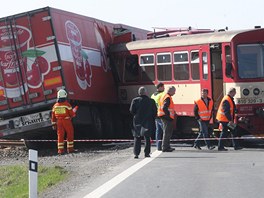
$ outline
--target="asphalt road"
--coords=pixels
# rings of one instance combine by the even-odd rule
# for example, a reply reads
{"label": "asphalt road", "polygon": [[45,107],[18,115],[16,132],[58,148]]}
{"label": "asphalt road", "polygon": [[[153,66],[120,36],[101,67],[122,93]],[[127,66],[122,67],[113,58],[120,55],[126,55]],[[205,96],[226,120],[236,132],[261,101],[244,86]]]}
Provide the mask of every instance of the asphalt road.
{"label": "asphalt road", "polygon": [[169,153],[156,152],[154,147],[151,149],[154,151],[151,158],[143,158],[142,154],[140,159],[133,159],[133,155],[125,164],[120,164],[120,168],[117,169],[107,177],[98,178],[93,187],[78,194],[78,197],[83,197],[124,198],[161,198],[216,198],[260,198],[264,197],[264,149],[251,148],[235,151],[231,148],[227,151],[220,152],[216,150],[209,151],[203,146],[203,150],[199,151],[189,147],[176,147],[176,151]]}

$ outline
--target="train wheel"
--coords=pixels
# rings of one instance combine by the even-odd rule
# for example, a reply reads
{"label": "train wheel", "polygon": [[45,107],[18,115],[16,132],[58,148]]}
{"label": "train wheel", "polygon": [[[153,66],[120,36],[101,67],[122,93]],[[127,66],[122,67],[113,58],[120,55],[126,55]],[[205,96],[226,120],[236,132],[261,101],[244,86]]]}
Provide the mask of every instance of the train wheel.
{"label": "train wheel", "polygon": [[103,136],[103,124],[102,117],[100,113],[100,112],[97,107],[92,107],[91,110],[92,125],[93,133],[95,138],[102,138]]}

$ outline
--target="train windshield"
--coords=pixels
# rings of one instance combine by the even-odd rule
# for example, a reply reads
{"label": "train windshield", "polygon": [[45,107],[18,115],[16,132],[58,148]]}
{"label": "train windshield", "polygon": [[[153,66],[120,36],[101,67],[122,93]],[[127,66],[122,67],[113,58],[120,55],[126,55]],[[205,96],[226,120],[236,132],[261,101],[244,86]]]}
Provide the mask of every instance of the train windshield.
{"label": "train windshield", "polygon": [[263,78],[264,76],[264,44],[242,44],[244,45],[239,45],[238,44],[237,49],[238,71],[239,77],[244,79],[251,78]]}

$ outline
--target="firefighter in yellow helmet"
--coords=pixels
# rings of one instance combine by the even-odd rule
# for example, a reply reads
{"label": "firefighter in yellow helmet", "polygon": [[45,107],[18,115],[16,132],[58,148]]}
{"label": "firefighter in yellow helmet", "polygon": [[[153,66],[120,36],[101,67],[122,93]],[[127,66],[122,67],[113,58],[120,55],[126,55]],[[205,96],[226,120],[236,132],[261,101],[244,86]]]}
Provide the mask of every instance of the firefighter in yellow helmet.
{"label": "firefighter in yellow helmet", "polygon": [[64,137],[66,131],[67,139],[67,152],[70,153],[74,151],[74,129],[72,123],[72,119],[75,115],[75,113],[72,107],[68,101],[67,100],[67,93],[65,90],[61,89],[57,92],[57,101],[54,105],[52,109],[52,125],[54,130],[58,129],[57,130],[58,142],[57,146],[58,148],[58,154],[64,154]]}

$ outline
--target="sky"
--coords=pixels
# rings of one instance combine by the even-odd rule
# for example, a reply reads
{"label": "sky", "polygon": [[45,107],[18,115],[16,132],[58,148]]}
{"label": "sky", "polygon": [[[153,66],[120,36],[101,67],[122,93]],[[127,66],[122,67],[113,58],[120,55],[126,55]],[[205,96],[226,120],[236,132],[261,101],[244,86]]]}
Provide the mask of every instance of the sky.
{"label": "sky", "polygon": [[263,27],[264,27],[264,0],[217,0],[162,0],[119,0],[11,0],[9,1],[5,1],[0,7],[0,18],[40,8],[48,6],[95,18],[112,23],[120,23],[152,31],[154,27],[157,28],[182,28],[191,26],[192,28],[199,29],[222,29],[227,27],[231,30],[252,28],[257,25]]}

